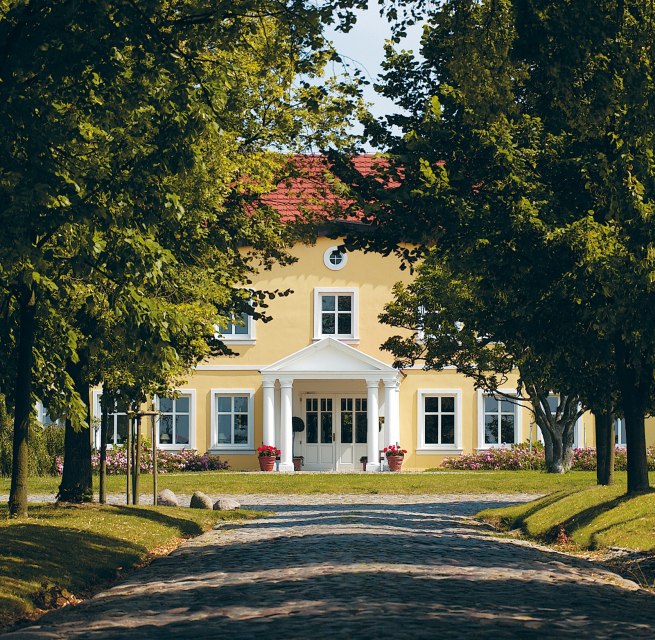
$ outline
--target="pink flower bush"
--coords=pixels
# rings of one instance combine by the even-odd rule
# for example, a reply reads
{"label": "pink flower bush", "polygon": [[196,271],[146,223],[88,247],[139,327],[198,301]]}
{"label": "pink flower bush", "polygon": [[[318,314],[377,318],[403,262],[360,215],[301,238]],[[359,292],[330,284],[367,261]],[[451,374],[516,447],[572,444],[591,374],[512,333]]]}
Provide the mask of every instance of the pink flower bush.
{"label": "pink flower bush", "polygon": [[[545,457],[543,445],[535,444],[530,451],[528,444],[522,443],[509,447],[493,448],[482,452],[444,459],[441,466],[448,469],[461,470],[545,470]],[[597,464],[595,448],[576,448],[573,453],[572,470],[595,471]],[[626,448],[617,447],[615,453],[615,469],[621,471],[626,470],[627,466]],[[655,447],[649,447],[647,451],[649,470],[655,471]]]}
{"label": "pink flower bush", "polygon": [[[218,470],[227,470],[229,467],[228,463],[220,460],[219,456],[208,454],[199,455],[194,449],[183,449],[179,451],[171,451],[157,450],[157,461],[158,473]],[[106,468],[108,475],[126,474],[127,465],[127,451],[122,445],[107,450]],[[152,473],[153,466],[152,461],[152,451],[150,447],[143,447],[141,452],[140,473]],[[91,459],[93,472],[98,472],[100,464],[100,453],[94,452]],[[57,458],[57,472],[61,475],[63,468],[63,459]]]}

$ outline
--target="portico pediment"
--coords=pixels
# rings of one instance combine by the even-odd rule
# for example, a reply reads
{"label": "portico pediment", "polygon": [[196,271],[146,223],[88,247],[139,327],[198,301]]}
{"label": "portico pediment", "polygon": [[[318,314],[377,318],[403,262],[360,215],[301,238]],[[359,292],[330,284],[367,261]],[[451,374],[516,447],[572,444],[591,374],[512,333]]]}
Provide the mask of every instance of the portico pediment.
{"label": "portico pediment", "polygon": [[328,337],[298,351],[262,369],[261,372],[264,377],[288,377],[335,378],[352,377],[361,378],[376,377],[380,379],[396,378],[398,374],[397,370],[383,362],[333,338]]}

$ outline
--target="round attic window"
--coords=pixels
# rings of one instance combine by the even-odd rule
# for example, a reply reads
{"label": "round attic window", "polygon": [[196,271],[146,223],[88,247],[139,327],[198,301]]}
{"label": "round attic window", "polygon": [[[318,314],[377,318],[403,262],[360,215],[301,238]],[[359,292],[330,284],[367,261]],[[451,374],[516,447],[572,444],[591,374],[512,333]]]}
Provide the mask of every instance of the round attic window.
{"label": "round attic window", "polygon": [[327,249],[324,254],[324,263],[327,268],[331,270],[340,270],[347,264],[347,256],[345,252],[339,251],[338,246],[332,246]]}

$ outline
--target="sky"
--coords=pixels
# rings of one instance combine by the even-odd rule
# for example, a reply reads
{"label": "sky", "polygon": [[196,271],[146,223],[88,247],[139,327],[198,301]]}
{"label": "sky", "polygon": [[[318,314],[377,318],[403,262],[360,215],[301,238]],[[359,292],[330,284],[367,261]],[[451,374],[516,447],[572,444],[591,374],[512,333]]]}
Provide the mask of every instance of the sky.
{"label": "sky", "polygon": [[[360,68],[371,82],[375,81],[381,70],[381,63],[384,57],[384,44],[386,39],[390,38],[391,31],[389,22],[379,16],[377,4],[363,12],[358,12],[357,24],[346,34],[332,31],[327,34],[329,39],[333,42],[337,51],[343,56],[350,59],[350,63]],[[391,101],[379,95],[374,90],[369,84],[364,92],[364,96],[367,102],[372,103],[371,111],[378,117],[392,112],[396,109]],[[416,52],[419,46],[421,31],[420,27],[416,26],[408,31],[408,36],[396,48],[410,49]]]}

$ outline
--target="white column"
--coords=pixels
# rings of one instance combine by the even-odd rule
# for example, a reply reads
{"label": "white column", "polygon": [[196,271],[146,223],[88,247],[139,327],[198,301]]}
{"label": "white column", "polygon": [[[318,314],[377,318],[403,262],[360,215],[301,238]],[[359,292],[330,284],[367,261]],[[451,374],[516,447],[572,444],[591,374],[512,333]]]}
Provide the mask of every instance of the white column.
{"label": "white column", "polygon": [[294,473],[292,457],[293,438],[292,421],[292,379],[281,379],[281,435],[279,448],[281,449],[281,458],[279,467],[279,471]]}
{"label": "white column", "polygon": [[399,401],[399,385],[397,380],[384,380],[385,402],[385,422],[387,438],[385,446],[392,444],[400,444],[400,424]]}
{"label": "white column", "polygon": [[368,442],[367,453],[368,461],[366,465],[366,471],[380,471],[379,456],[379,403],[378,394],[379,380],[367,380],[367,427],[368,425],[367,438]]}
{"label": "white column", "polygon": [[262,444],[275,446],[275,380],[264,380],[262,384],[263,390],[263,432],[262,436],[263,440]]}

